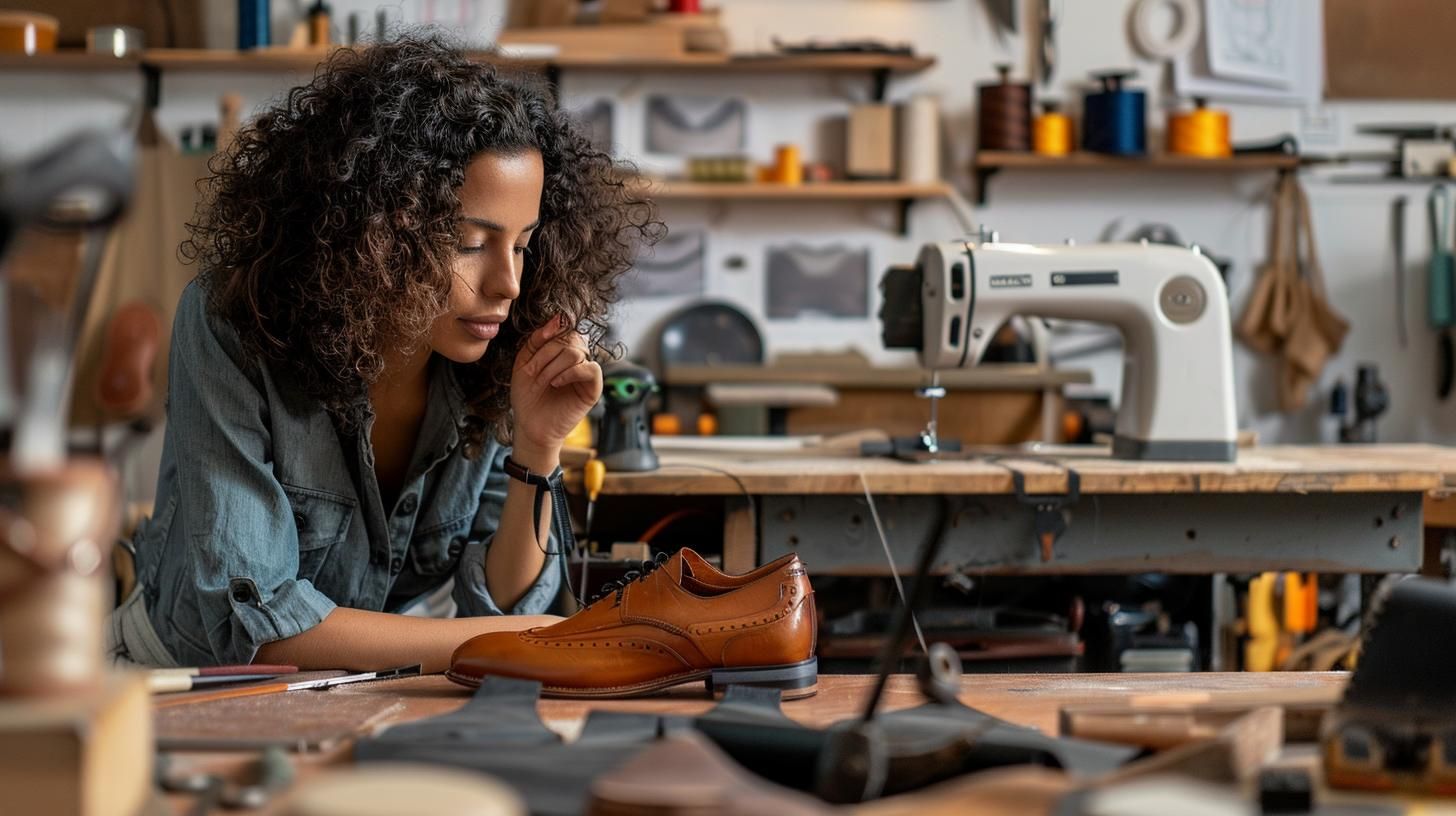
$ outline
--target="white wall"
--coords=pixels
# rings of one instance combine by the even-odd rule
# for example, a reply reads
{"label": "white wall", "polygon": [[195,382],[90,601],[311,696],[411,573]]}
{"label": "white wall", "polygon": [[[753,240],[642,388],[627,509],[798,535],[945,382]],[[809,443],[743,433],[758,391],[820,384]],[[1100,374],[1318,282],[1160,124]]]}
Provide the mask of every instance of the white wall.
{"label": "white wall", "polygon": [[[1333,300],[1353,324],[1343,352],[1326,371],[1322,392],[1339,376],[1351,382],[1357,362],[1376,361],[1392,394],[1392,408],[1380,427],[1381,439],[1456,442],[1456,410],[1434,400],[1434,334],[1424,327],[1424,260],[1428,245],[1424,185],[1334,185],[1318,170],[1303,175],[1314,209],[1316,232]],[[992,181],[990,203],[976,214],[1008,241],[1093,241],[1114,218],[1127,230],[1144,221],[1170,222],[1184,236],[1234,260],[1231,296],[1237,313],[1265,251],[1266,197],[1273,176],[1004,173]],[[931,71],[892,82],[892,100],[922,91],[939,95],[948,124],[951,177],[969,194],[966,168],[972,155],[971,110],[975,84],[994,78],[993,63],[1012,59],[1024,76],[1027,55],[1021,45],[998,42],[978,0],[723,0],[724,19],[738,50],[767,46],[772,34],[786,39],[868,37],[908,41],[940,61]],[[671,202],[663,207],[670,226],[710,226],[708,291],[762,314],[764,246],[791,241],[868,243],[874,269],[909,260],[920,242],[961,235],[960,224],[943,204],[927,202],[914,208],[909,239],[891,232],[892,209],[884,205]],[[650,169],[671,166],[662,158],[641,155],[642,102],[649,91],[747,95],[751,98],[750,147],[755,159],[768,162],[776,143],[799,140],[812,160],[817,121],[843,115],[850,100],[863,98],[869,83],[857,75],[738,76],[588,75],[566,72],[563,95],[568,106],[609,94],[620,98],[615,131],[620,148]],[[116,123],[139,98],[141,84],[133,77],[22,75],[0,77],[0,156],[16,156],[83,122]],[[1128,0],[1053,0],[1060,13],[1056,95],[1075,100],[1092,69],[1137,66],[1157,120],[1165,69],[1134,54],[1125,37]],[[1270,367],[1240,348],[1236,361],[1241,425],[1257,429],[1265,442],[1317,440],[1317,404],[1296,418],[1274,414]],[[231,89],[256,104],[284,87],[288,77],[168,74],[164,84],[163,122],[172,125],[209,119],[218,94]],[[761,321],[771,352],[857,346],[884,360],[905,359],[878,350],[878,326],[868,320]],[[1339,134],[1326,149],[1382,149],[1384,142],[1354,135],[1356,124],[1375,121],[1452,121],[1456,104],[1331,103],[1319,111],[1334,114]],[[1395,195],[1409,196],[1407,231],[1411,348],[1396,345],[1388,212]],[[1300,131],[1300,110],[1224,104],[1233,114],[1236,140]],[[649,326],[678,302],[627,303],[621,311],[624,339],[640,344]],[[213,0],[209,38],[224,46],[231,40],[231,3]],[[1115,361],[1099,364],[1099,382],[1115,379]],[[334,3],[341,13],[375,5],[360,1]],[[398,4],[407,20],[419,13],[420,3]],[[737,255],[746,267],[731,270],[724,261]],[[291,13],[290,3],[275,2],[275,15]]]}

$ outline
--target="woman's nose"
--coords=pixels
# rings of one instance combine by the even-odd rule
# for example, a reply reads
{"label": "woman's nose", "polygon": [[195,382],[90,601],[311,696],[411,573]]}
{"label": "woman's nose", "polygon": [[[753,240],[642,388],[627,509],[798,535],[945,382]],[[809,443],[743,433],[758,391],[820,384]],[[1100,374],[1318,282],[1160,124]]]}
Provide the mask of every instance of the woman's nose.
{"label": "woman's nose", "polygon": [[513,247],[507,245],[504,251],[490,255],[482,270],[481,293],[492,299],[516,300],[520,293],[521,267],[524,261],[523,257],[516,254]]}

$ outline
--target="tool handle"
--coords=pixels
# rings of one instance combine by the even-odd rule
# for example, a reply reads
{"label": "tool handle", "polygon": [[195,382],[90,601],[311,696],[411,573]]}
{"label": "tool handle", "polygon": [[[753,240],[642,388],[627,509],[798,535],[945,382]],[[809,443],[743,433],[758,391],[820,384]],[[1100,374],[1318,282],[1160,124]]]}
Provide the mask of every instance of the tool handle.
{"label": "tool handle", "polygon": [[153,709],[166,708],[181,705],[285,692],[289,691],[289,683],[272,683],[263,685],[232,689],[227,689],[204,693],[192,694],[178,698],[158,700],[153,702]]}
{"label": "tool handle", "polygon": [[1428,199],[1428,209],[1431,222],[1432,248],[1432,258],[1429,269],[1428,311],[1431,324],[1435,327],[1445,327],[1453,324],[1453,300],[1452,261],[1449,230],[1451,194],[1448,187],[1443,184],[1433,188]]}
{"label": "tool handle", "polygon": [[1451,194],[1448,186],[1444,184],[1437,184],[1431,191],[1428,198],[1428,210],[1431,221],[1431,233],[1434,251],[1448,251],[1450,240],[1448,230],[1450,219]]}

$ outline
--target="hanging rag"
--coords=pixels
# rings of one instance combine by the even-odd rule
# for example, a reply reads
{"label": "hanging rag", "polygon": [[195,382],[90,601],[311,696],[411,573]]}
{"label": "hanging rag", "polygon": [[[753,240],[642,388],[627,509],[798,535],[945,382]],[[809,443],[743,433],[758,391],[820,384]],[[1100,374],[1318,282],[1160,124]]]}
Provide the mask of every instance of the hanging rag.
{"label": "hanging rag", "polygon": [[1253,350],[1278,357],[1278,392],[1281,411],[1296,412],[1306,404],[1311,386],[1315,385],[1326,362],[1340,350],[1350,325],[1330,304],[1315,246],[1309,202],[1295,175],[1283,174],[1276,187],[1272,219],[1269,259],[1260,267],[1254,288],[1235,327],[1238,337]]}

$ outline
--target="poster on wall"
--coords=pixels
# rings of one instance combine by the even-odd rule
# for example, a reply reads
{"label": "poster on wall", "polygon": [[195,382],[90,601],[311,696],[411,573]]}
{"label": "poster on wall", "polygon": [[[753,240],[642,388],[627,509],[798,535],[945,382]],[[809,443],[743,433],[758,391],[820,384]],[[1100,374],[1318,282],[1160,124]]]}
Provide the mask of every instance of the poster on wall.
{"label": "poster on wall", "polygon": [[646,151],[653,153],[684,156],[717,156],[740,154],[746,149],[747,104],[744,99],[735,97],[711,98],[653,95],[646,101]]}
{"label": "poster on wall", "polygon": [[1206,35],[1209,66],[1213,75],[1220,78],[1258,83],[1288,89],[1294,87],[1298,74],[1295,58],[1299,51],[1297,24],[1297,4],[1282,0],[1206,0]]}
{"label": "poster on wall", "polygon": [[840,245],[815,246],[796,244],[768,247],[766,263],[765,312],[770,319],[789,319],[804,316],[843,318],[866,318],[869,312],[869,248]]}
{"label": "poster on wall", "polygon": [[632,268],[622,279],[620,291],[623,298],[638,298],[703,295],[705,287],[706,245],[706,232],[702,230],[674,230],[635,261]]}
{"label": "poster on wall", "polygon": [[1204,28],[1196,46],[1172,60],[1175,93],[1183,97],[1309,107],[1318,104],[1323,95],[1325,80],[1325,48],[1322,0],[1204,0]]}

